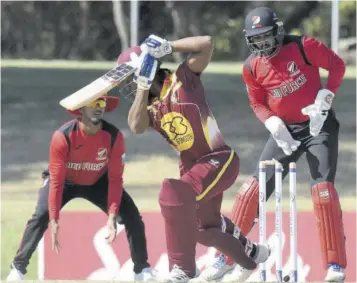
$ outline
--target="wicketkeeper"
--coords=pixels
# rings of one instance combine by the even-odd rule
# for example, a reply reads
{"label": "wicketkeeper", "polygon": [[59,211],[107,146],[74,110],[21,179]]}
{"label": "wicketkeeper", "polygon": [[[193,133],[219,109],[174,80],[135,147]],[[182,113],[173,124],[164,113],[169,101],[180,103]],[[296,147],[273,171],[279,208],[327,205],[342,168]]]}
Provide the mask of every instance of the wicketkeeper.
{"label": "wicketkeeper", "polygon": [[107,225],[109,233],[107,238],[108,243],[112,243],[116,237],[117,227],[117,222],[125,226],[132,259],[134,266],[135,280],[145,281],[152,278],[147,252],[144,224],[135,203],[123,187],[123,176],[125,156],[125,148],[123,135],[118,128],[102,119],[104,112],[111,112],[119,105],[119,98],[108,96],[104,96],[76,111],[68,111],[77,118],[66,123],[54,132],[50,145],[49,164],[48,169],[43,174],[44,182],[39,194],[35,212],[27,223],[21,242],[12,264],[12,269],[6,280],[12,281],[23,280],[27,265],[40,240],[43,236],[50,222],[52,249],[59,253],[60,209],[73,199],[78,197],[86,199],[98,207],[108,215]]}
{"label": "wicketkeeper", "polygon": [[[289,162],[296,162],[305,152],[311,176],[311,193],[320,241],[320,247],[323,267],[327,270],[325,281],[343,281],[345,277],[344,269],[347,265],[344,228],[341,208],[338,194],[334,184],[337,166],[339,125],[336,115],[331,106],[345,73],[345,65],[341,58],[319,41],[307,36],[296,36],[284,34],[283,24],[272,9],[264,7],[260,7],[250,11],[245,20],[245,38],[251,54],[245,62],[243,68],[243,78],[246,84],[250,105],[255,114],[271,134],[261,154],[259,161],[275,159],[283,165],[283,178],[289,171]],[[247,179],[238,192],[232,214],[232,219],[244,234],[248,234],[258,214],[258,197],[259,193],[258,182],[259,170],[258,163],[255,173]],[[234,267],[226,258],[225,264],[212,267],[208,273],[213,280]],[[275,189],[274,170],[267,170],[266,194],[269,198]],[[240,282],[246,280],[250,274],[246,272],[242,277],[242,267],[237,266],[235,278]],[[325,86],[323,88],[319,72],[320,67],[330,72]]]}

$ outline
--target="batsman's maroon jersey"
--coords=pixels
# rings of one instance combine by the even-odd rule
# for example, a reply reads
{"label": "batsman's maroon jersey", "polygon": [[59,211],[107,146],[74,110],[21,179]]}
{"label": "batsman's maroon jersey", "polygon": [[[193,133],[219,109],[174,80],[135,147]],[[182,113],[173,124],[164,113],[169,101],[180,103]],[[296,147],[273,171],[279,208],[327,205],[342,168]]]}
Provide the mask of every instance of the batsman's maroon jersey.
{"label": "batsman's maroon jersey", "polygon": [[178,67],[177,71],[167,78],[164,82],[159,101],[149,107],[149,113],[151,126],[165,138],[180,155],[181,161],[185,167],[190,166],[201,157],[214,151],[221,148],[227,147],[218,128],[216,121],[207,103],[202,83],[200,79],[200,75],[193,72],[188,68],[186,60]]}
{"label": "batsman's maroon jersey", "polygon": [[86,135],[81,128],[79,120],[73,119],[54,132],[50,145],[49,162],[50,184],[49,203],[49,211],[50,219],[58,219],[61,205],[63,188],[65,181],[75,185],[90,186],[96,183],[102,175],[107,172],[108,176],[108,213],[118,213],[120,203],[123,190],[123,177],[125,150],[124,139],[122,134],[116,127],[105,121],[103,121],[101,130],[96,135]]}
{"label": "batsman's maroon jersey", "polygon": [[[260,121],[264,123],[266,119],[272,116],[278,116],[287,124],[301,123],[308,120],[309,117],[301,113],[301,109],[309,105],[314,103],[317,94],[320,89],[325,88],[336,94],[344,76],[345,66],[343,60],[321,42],[313,38],[305,36],[301,37],[299,36],[285,35],[280,51],[274,56],[267,59],[252,55],[245,61],[243,68],[243,78],[246,84],[251,107]],[[327,81],[326,86],[322,87],[319,71],[320,67],[330,72]]]}

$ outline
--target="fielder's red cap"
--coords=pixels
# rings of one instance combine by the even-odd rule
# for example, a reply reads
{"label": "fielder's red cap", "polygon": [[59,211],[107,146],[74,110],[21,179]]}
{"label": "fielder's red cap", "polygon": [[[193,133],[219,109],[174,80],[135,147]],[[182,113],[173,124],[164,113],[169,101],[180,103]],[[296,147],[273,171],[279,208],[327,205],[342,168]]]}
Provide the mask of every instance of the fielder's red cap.
{"label": "fielder's red cap", "polygon": [[[118,97],[104,95],[96,100],[103,99],[106,101],[106,105],[105,112],[111,112],[116,109],[119,105],[120,100],[119,99]],[[80,116],[82,115],[79,109],[71,111],[73,110],[66,110],[72,115],[76,116]]]}

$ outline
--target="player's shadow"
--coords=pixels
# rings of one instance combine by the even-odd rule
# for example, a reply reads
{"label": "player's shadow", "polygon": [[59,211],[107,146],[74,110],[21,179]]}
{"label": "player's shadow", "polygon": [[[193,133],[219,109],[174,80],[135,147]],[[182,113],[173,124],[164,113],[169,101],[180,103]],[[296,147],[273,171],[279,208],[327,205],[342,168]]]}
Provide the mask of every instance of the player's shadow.
{"label": "player's shadow", "polygon": [[[106,72],[102,70],[38,69],[2,68],[2,87],[1,91],[2,123],[1,135],[2,139],[1,164],[2,181],[15,181],[26,179],[29,173],[38,170],[38,176],[48,160],[49,144],[53,131],[72,118],[58,103],[61,99],[87,84]],[[254,115],[250,108],[245,87],[240,75],[212,74],[203,74],[203,79],[207,94],[207,99],[216,118],[221,131],[227,143],[235,149],[239,154],[241,162],[240,171],[241,176],[251,174],[256,166],[256,162],[268,136],[267,131]],[[337,181],[340,185],[338,190],[348,194],[354,194],[356,182],[355,176],[356,112],[355,79],[345,79],[333,104],[340,122],[340,142]],[[161,136],[151,131],[141,136],[134,136],[129,132],[127,124],[127,116],[131,102],[121,98],[121,105],[114,113],[106,114],[106,119],[116,125],[124,132],[126,140],[126,149],[128,162],[136,160],[146,155],[150,157],[158,157],[162,156],[177,158],[177,155]],[[308,168],[305,162],[305,156],[298,165],[300,176],[308,182]],[[119,96],[118,92],[114,89],[109,94]]]}

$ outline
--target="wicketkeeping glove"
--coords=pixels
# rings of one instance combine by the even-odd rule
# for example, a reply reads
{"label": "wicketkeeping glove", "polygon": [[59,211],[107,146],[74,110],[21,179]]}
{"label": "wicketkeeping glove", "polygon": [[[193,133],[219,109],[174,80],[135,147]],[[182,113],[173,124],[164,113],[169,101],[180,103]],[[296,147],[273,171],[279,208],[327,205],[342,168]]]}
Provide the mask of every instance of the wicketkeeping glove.
{"label": "wicketkeeping glove", "polygon": [[277,144],[283,151],[286,155],[291,155],[293,151],[296,151],[301,143],[301,142],[294,139],[293,138],[290,133],[286,127],[285,123],[278,117],[276,116],[272,116],[265,121],[265,125],[266,127],[270,132],[277,143]]}
{"label": "wicketkeeping glove", "polygon": [[304,115],[308,115],[310,118],[310,133],[312,136],[316,136],[319,134],[328,115],[328,111],[331,107],[334,96],[334,94],[330,91],[326,89],[321,89],[318,93],[316,98],[314,104],[309,105],[301,110],[301,111]]}
{"label": "wicketkeeping glove", "polygon": [[161,58],[167,55],[172,53],[172,46],[171,42],[159,37],[155,35],[150,35],[149,37],[145,39],[145,41],[141,44],[141,48],[142,50],[147,52],[156,58]]}
{"label": "wicketkeeping glove", "polygon": [[134,78],[133,81],[137,84],[138,88],[146,90],[149,90],[151,86],[156,73],[158,67],[158,63],[156,59],[148,53],[144,52],[142,52],[138,59],[130,58],[133,60],[131,61],[136,60],[138,65],[137,69],[134,74]]}

